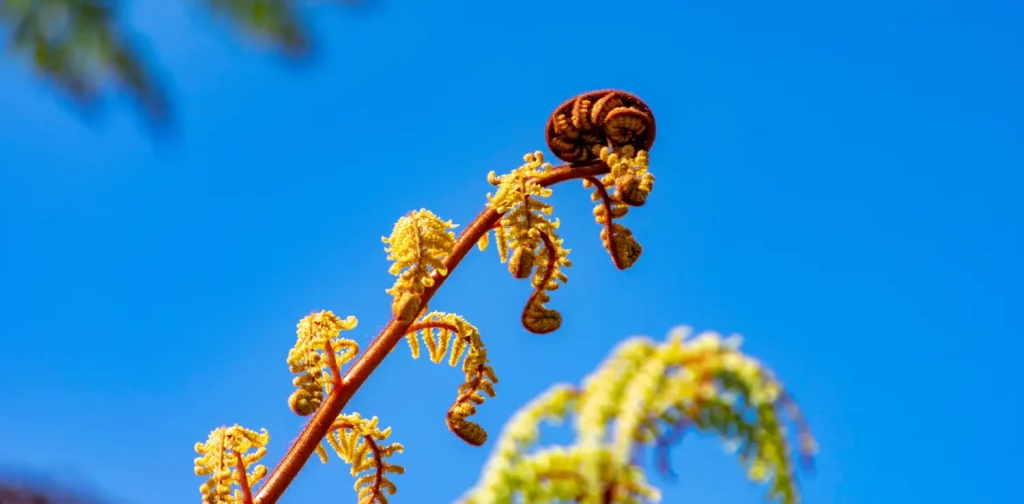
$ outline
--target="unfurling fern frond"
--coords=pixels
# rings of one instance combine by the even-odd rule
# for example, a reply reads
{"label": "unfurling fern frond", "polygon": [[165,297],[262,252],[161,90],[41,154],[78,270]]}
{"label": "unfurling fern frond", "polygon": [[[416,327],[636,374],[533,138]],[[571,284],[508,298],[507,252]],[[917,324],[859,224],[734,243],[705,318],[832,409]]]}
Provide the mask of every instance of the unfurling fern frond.
{"label": "unfurling fern frond", "polygon": [[388,254],[388,259],[395,262],[388,271],[392,274],[398,276],[394,285],[385,292],[393,296],[392,310],[395,317],[402,322],[410,322],[427,308],[420,305],[420,296],[425,289],[435,284],[430,274],[435,271],[444,277],[448,272],[444,262],[452,252],[456,236],[448,230],[458,227],[450,221],[443,221],[429,210],[421,209],[401,218],[395,225],[392,234],[382,241],[389,245],[384,249]]}
{"label": "unfurling fern frond", "polygon": [[[399,443],[382,444],[391,435],[391,428],[379,429],[377,416],[366,420],[357,413],[339,416],[332,425],[326,441],[342,460],[351,466],[351,474],[357,478],[354,487],[358,495],[358,504],[388,504],[388,497],[396,492],[397,488],[389,478],[388,474],[403,474],[405,470],[402,466],[389,463],[386,459],[405,448]],[[322,444],[317,446],[317,453],[323,463],[328,461],[327,451]]]}
{"label": "unfurling fern frond", "polygon": [[[583,180],[584,187],[595,187],[592,200],[599,203],[593,208],[596,221],[604,226],[600,234],[603,245],[611,256],[616,267],[620,269],[627,269],[635,263],[642,252],[642,248],[628,228],[613,221],[624,217],[628,212],[630,206],[642,206],[653,188],[654,177],[648,170],[648,157],[645,151],[637,151],[629,144],[613,152],[607,148],[600,149],[600,159],[609,166],[610,172],[600,179],[589,177]],[[613,194],[608,192],[614,188]]]}
{"label": "unfurling fern frond", "polygon": [[[547,334],[560,328],[563,315],[548,306],[551,293],[567,282],[566,269],[572,266],[549,201],[553,184],[579,179],[594,187],[595,217],[604,227],[600,236],[618,268],[629,268],[642,251],[629,230],[614,221],[646,201],[655,179],[648,171],[647,154],[654,143],[656,127],[651,109],[635,95],[613,89],[584,93],[561,104],[548,120],[544,137],[552,154],[568,164],[553,168],[539,151],[525,155],[523,164],[504,175],[487,174],[495,194],[487,194],[487,206],[456,239],[453,224],[422,208],[400,218],[383,242],[395,282],[386,292],[392,296],[392,318],[351,367],[343,368],[361,352],[358,343],[339,334],[357,327],[355,317],[342,319],[327,310],[310,314],[299,322],[296,342],[287,357],[295,388],[287,403],[296,414],[312,417],[256,493],[251,487],[268,473],[254,462],[265,454],[268,437],[237,426],[215,430],[206,444],[197,444],[196,473],[211,477],[201,488],[206,504],[277,504],[314,452],[326,463],[330,446],[351,468],[360,504],[385,504],[397,490],[390,477],[405,470],[388,459],[404,447],[387,441],[392,429],[379,429],[377,417],[365,419],[358,414],[343,414],[349,402],[405,335],[415,359],[425,347],[431,362],[460,366],[465,377],[445,418],[449,430],[470,445],[481,446],[488,440],[487,432],[470,418],[488,397],[494,397],[497,378],[477,328],[458,315],[429,311],[428,303],[475,242],[484,251],[493,230],[499,258],[514,278],[529,279],[533,289],[521,313],[521,323],[530,333]],[[582,387],[558,387],[508,424],[478,487],[468,499],[475,504],[504,504],[569,500],[589,504],[630,504],[659,497],[632,458],[633,446],[666,441],[679,425],[689,423],[739,440],[754,477],[774,477],[783,496],[791,481],[784,478],[787,468],[778,458],[786,446],[768,439],[782,429],[769,387],[710,355],[698,354],[696,363],[683,359],[676,340],[660,347],[648,340],[635,340],[620,348],[614,359]],[[537,441],[539,420],[559,420],[576,417],[579,442],[574,446],[528,452]],[[729,392],[756,406],[757,416],[730,410]],[[728,392],[724,394],[706,393],[712,382]]]}
{"label": "unfurling fern frond", "polygon": [[[494,196],[488,194],[488,207],[503,215],[494,231],[501,262],[507,262],[510,273],[518,279],[532,278],[531,282],[535,290],[529,299],[523,311],[522,322],[526,329],[537,334],[545,334],[557,330],[561,324],[561,314],[545,305],[550,299],[546,292],[555,290],[568,279],[562,268],[570,267],[569,249],[564,248],[556,232],[559,226],[558,219],[551,220],[552,206],[540,199],[551,196],[552,191],[537,182],[552,172],[552,166],[544,161],[543,155],[540,151],[524,156],[525,164],[505,175],[498,176],[492,171],[488,176],[489,183],[499,186]],[[486,247],[486,241],[480,240],[480,248]]]}
{"label": "unfurling fern frond", "polygon": [[[359,321],[352,315],[343,320],[330,311],[325,311],[313,313],[303,318],[297,325],[297,341],[288,354],[287,360],[290,372],[300,375],[292,380],[297,389],[289,398],[289,407],[297,414],[304,416],[312,414],[321,404],[326,394],[331,392],[333,378],[332,373],[340,372],[340,366],[352,360],[359,352],[358,344],[353,340],[340,337],[340,332],[354,329]],[[331,370],[331,356],[338,370]]]}
{"label": "unfurling fern frond", "polygon": [[487,432],[478,424],[467,419],[476,412],[476,405],[482,404],[486,396],[495,397],[494,385],[498,380],[487,358],[487,350],[481,340],[478,329],[458,315],[447,313],[433,312],[426,315],[410,326],[406,335],[414,359],[419,357],[421,348],[417,335],[421,336],[428,351],[430,360],[438,364],[448,356],[448,364],[454,368],[462,359],[462,367],[465,377],[464,383],[460,385],[457,399],[449,409],[446,420],[449,429],[461,439],[472,445],[479,446],[486,442]]}
{"label": "unfurling fern frond", "polygon": [[[251,487],[266,475],[268,469],[262,465],[252,465],[266,454],[266,445],[269,441],[269,433],[264,429],[259,433],[242,427],[237,424],[231,427],[221,427],[212,431],[205,443],[196,443],[195,450],[200,456],[194,460],[194,468],[196,476],[211,476],[200,488],[204,504],[239,504],[252,502]],[[250,454],[248,450],[256,450]]]}

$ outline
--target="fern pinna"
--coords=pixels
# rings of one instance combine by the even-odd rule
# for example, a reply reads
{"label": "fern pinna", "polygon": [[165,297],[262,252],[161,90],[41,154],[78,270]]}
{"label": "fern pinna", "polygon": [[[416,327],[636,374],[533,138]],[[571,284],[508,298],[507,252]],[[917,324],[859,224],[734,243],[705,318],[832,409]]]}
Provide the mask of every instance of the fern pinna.
{"label": "fern pinna", "polygon": [[[195,472],[209,478],[200,488],[204,503],[275,504],[314,452],[326,464],[329,448],[351,467],[359,504],[384,504],[397,490],[391,478],[405,471],[389,459],[405,449],[400,443],[389,442],[390,428],[380,428],[377,418],[342,412],[351,397],[404,337],[415,359],[425,350],[430,361],[461,368],[464,378],[446,415],[446,425],[458,438],[476,447],[487,443],[486,429],[470,420],[477,407],[496,394],[497,377],[478,329],[458,314],[428,310],[433,296],[474,245],[486,250],[492,237],[499,257],[514,278],[530,281],[533,289],[522,310],[522,326],[534,334],[548,334],[560,328],[563,316],[551,306],[551,293],[566,283],[571,264],[548,199],[555,184],[577,179],[590,189],[602,244],[619,270],[631,267],[643,252],[632,232],[620,222],[631,208],[644,205],[656,180],[648,167],[656,130],[652,111],[641,99],[624,91],[606,90],[582,94],[559,105],[549,119],[545,130],[547,147],[564,164],[552,166],[540,151],[525,155],[523,164],[502,175],[491,172],[486,179],[495,187],[482,212],[456,237],[453,224],[422,208],[399,218],[390,236],[383,239],[396,283],[386,291],[392,298],[392,319],[365,350],[340,334],[357,326],[355,317],[342,318],[329,311],[314,312],[299,321],[296,343],[286,356],[295,389],[287,402],[294,413],[311,419],[272,472],[256,462],[265,454],[270,434],[236,426],[214,429],[206,443],[196,444]],[[788,504],[798,502],[785,419],[796,420],[801,453],[809,457],[815,445],[787,394],[767,369],[739,352],[737,343],[710,333],[690,340],[680,331],[661,344],[643,338],[626,341],[581,387],[559,386],[522,410],[506,427],[477,486],[463,497],[465,504],[509,504],[520,502],[634,503],[660,500],[659,493],[645,481],[639,455],[643,446],[654,445],[660,454],[681,432],[690,429],[717,434],[735,446],[754,480],[772,482],[769,495]],[[538,425],[542,419],[558,419],[575,418],[576,445],[536,449]]]}

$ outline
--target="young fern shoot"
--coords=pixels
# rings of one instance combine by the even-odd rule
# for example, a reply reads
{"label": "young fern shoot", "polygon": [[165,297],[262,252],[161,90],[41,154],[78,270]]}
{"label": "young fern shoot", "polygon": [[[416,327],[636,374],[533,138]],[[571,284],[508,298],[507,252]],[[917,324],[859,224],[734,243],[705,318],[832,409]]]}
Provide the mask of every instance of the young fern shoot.
{"label": "young fern shoot", "polygon": [[[211,432],[206,443],[196,443],[195,450],[200,456],[194,460],[194,469],[197,476],[211,476],[200,488],[204,504],[252,502],[251,490],[253,485],[266,475],[267,469],[264,465],[252,465],[266,454],[266,445],[269,441],[269,434],[265,429],[258,433],[235,424],[231,427],[221,427]],[[246,453],[252,449],[256,450],[252,453]]]}
{"label": "young fern shoot", "polygon": [[487,432],[477,423],[468,420],[476,411],[476,406],[482,404],[487,396],[493,398],[496,394],[494,386],[498,379],[487,358],[487,351],[480,338],[478,329],[458,315],[438,312],[434,312],[423,316],[422,320],[408,327],[407,339],[414,359],[420,356],[420,347],[417,334],[421,335],[428,350],[430,361],[440,364],[447,354],[450,367],[455,367],[461,358],[463,363],[464,382],[459,386],[457,398],[448,411],[446,423],[450,431],[464,441],[475,446],[482,446],[487,441]]}
{"label": "young fern shoot", "polygon": [[[341,318],[328,311],[313,313],[299,321],[296,342],[286,358],[296,388],[287,401],[291,410],[311,419],[272,472],[253,463],[265,454],[269,436],[235,426],[216,429],[205,444],[197,444],[196,473],[212,477],[200,489],[206,504],[275,504],[314,452],[326,464],[328,446],[351,467],[359,504],[386,504],[397,489],[390,477],[405,471],[389,459],[405,449],[400,443],[387,443],[392,429],[378,427],[378,419],[342,412],[353,395],[403,338],[416,359],[425,345],[430,361],[461,367],[464,379],[444,419],[449,430],[468,444],[481,447],[488,439],[485,428],[469,419],[486,398],[495,396],[498,380],[477,328],[455,313],[427,310],[433,296],[475,244],[485,250],[493,230],[499,257],[514,278],[529,279],[534,289],[522,309],[522,326],[534,334],[548,334],[560,328],[563,315],[548,306],[551,293],[565,283],[570,262],[548,199],[555,184],[577,178],[592,189],[601,240],[617,269],[631,268],[643,250],[628,228],[617,222],[633,207],[644,205],[654,185],[647,158],[655,137],[655,122],[650,108],[639,98],[623,91],[605,90],[582,94],[560,105],[548,120],[545,134],[548,147],[565,165],[551,166],[540,151],[525,155],[522,165],[501,176],[491,172],[487,180],[497,188],[484,209],[456,238],[453,224],[422,208],[400,218],[384,242],[395,284],[385,291],[392,297],[392,319],[366,349],[339,334],[357,327],[355,317]],[[737,355],[712,352],[708,343],[685,343],[677,337],[661,348],[645,340],[629,342],[614,358],[635,360],[629,368],[606,367],[582,389],[561,387],[509,424],[479,487],[466,498],[474,504],[511,503],[515,494],[533,503],[565,499],[589,503],[624,503],[657,496],[631,457],[636,446],[666,438],[663,420],[691,421],[702,428],[742,439],[751,459],[752,474],[775,477],[774,493],[790,504],[793,500],[786,457],[771,412],[781,396],[754,367]],[[529,455],[524,451],[536,438],[536,421],[543,416],[563,417],[578,416],[579,446]],[[725,388],[759,413],[755,423],[743,424],[719,390]],[[603,441],[608,421],[617,419],[614,444]]]}
{"label": "young fern shoot", "polygon": [[[558,329],[562,323],[561,313],[544,306],[550,299],[548,292],[555,290],[568,279],[562,268],[572,266],[568,256],[570,250],[563,247],[563,242],[556,233],[560,221],[549,219],[554,207],[540,199],[551,195],[553,191],[539,184],[538,180],[550,174],[553,166],[544,162],[543,154],[539,151],[524,157],[525,164],[506,175],[496,176],[494,172],[489,172],[488,181],[498,187],[495,197],[488,194],[488,207],[502,215],[498,225],[494,228],[499,256],[502,262],[507,262],[509,271],[517,279],[531,278],[534,291],[526,303],[521,320],[526,329],[537,334],[546,334]],[[487,247],[486,234],[484,239],[479,242],[481,250]]]}

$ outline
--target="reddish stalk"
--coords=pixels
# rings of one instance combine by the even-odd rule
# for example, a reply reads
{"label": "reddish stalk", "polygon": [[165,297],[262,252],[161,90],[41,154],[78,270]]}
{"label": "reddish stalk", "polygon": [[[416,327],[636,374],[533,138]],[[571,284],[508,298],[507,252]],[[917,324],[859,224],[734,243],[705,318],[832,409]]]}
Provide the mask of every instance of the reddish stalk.
{"label": "reddish stalk", "polygon": [[[605,220],[601,223],[605,226],[608,237],[609,243],[613,243],[614,234],[612,208],[612,199],[604,185],[595,177],[587,177],[584,179],[593,184],[601,199],[601,203],[605,213]],[[625,268],[622,260],[616,252],[616,247],[607,247],[616,267],[621,270]]]}
{"label": "reddish stalk", "polygon": [[243,504],[253,504],[253,498],[243,457],[241,453],[237,451],[234,452],[239,473],[240,471],[239,482],[243,497]]}
{"label": "reddish stalk", "polygon": [[537,302],[537,298],[546,292],[547,285],[554,276],[558,258],[556,249],[550,237],[547,233],[542,231],[540,237],[544,244],[547,255],[547,265],[545,275],[535,288],[524,307],[521,317],[521,321],[523,325],[527,330],[536,334],[546,334],[558,329],[558,326],[542,329],[531,327],[527,321],[528,314],[532,308],[534,308]]}
{"label": "reddish stalk", "polygon": [[[451,432],[464,441],[473,446],[482,446],[486,441],[486,437],[481,440],[468,436],[458,428],[459,425],[454,417],[454,413],[459,406],[468,401],[472,401],[471,397],[478,391],[479,385],[483,380],[485,376],[483,366],[477,366],[476,373],[474,379],[466,384],[468,386],[466,391],[458,396],[446,415],[446,424]],[[460,422],[471,423],[465,417]]]}
{"label": "reddish stalk", "polygon": [[[253,500],[253,504],[275,504],[280,498],[330,430],[336,419],[353,396],[407,333],[413,322],[403,323],[393,318],[384,328],[362,355],[358,357],[338,384],[334,386],[328,396],[261,487]],[[496,226],[502,214],[486,207],[460,234],[449,257],[445,261],[449,274],[443,277],[435,272],[432,276],[435,283],[421,294],[421,306],[426,306],[436,292],[485,233]],[[587,164],[558,166],[546,176],[538,180],[539,184],[545,187],[570,180],[597,176],[607,173],[610,169],[602,162],[597,161]],[[329,364],[333,359],[333,351],[327,351]],[[338,376],[336,371],[333,380]]]}
{"label": "reddish stalk", "polygon": [[[370,448],[373,455],[375,468],[374,482],[371,488],[371,495],[378,495],[380,487],[385,475],[383,458],[381,454],[381,450],[376,440],[371,435],[361,435],[364,441]],[[355,430],[357,426],[347,421],[339,420],[332,424],[329,433],[338,430],[351,429]]]}
{"label": "reddish stalk", "polygon": [[439,329],[446,330],[454,334],[458,337],[463,339],[467,339],[469,338],[464,338],[455,325],[446,322],[434,321],[429,322],[417,323],[411,324],[407,329],[405,335],[411,335],[422,330],[429,329]]}

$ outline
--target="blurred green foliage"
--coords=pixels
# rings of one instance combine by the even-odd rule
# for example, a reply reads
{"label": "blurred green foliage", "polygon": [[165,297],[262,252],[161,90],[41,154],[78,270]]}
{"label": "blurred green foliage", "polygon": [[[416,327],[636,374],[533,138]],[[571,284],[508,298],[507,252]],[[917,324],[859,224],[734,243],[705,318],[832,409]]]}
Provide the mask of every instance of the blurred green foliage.
{"label": "blurred green foliage", "polygon": [[[93,106],[106,91],[124,92],[134,100],[149,123],[153,125],[166,125],[171,119],[171,109],[166,90],[159,77],[159,65],[153,55],[147,53],[143,36],[133,32],[124,19],[123,6],[115,0],[0,0],[0,33],[6,36],[7,56],[17,57],[28,63],[35,71],[80,105],[87,108]],[[305,55],[311,48],[309,32],[299,16],[301,0],[195,0],[219,17],[227,19],[244,33],[268,43],[281,54],[297,57]]]}

